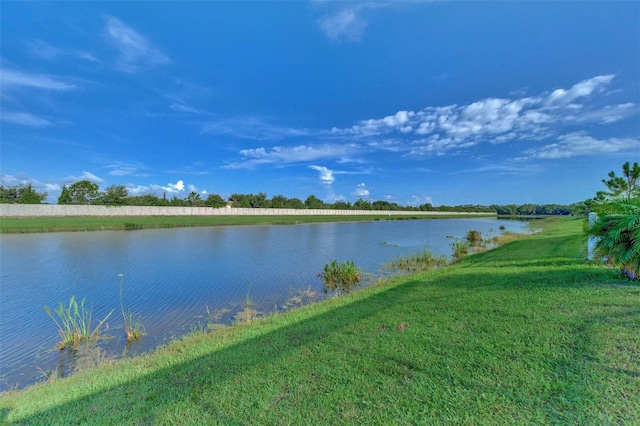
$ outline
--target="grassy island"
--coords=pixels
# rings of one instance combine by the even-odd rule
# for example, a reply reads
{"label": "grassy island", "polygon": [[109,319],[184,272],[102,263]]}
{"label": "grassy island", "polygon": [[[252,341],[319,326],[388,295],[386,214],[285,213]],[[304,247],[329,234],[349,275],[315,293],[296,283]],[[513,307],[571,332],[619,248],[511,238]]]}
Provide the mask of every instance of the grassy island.
{"label": "grassy island", "polygon": [[544,230],[485,253],[469,256],[451,267],[393,279],[339,298],[207,334],[197,333],[144,356],[106,363],[102,367],[0,395],[0,420],[10,424],[310,424],[640,424],[640,286],[603,267],[586,263],[586,240],[583,234],[583,218],[552,218],[540,222]]}

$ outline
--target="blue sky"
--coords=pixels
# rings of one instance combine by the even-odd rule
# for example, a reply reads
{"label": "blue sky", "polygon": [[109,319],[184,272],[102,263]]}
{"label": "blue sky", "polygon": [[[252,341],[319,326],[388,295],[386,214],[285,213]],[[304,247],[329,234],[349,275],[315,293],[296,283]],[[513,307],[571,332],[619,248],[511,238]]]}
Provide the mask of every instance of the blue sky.
{"label": "blue sky", "polygon": [[411,204],[571,203],[589,198],[604,187],[599,181],[626,161],[640,161],[640,2],[329,2],[122,2],[2,2],[0,52],[1,113],[0,156],[1,185],[31,184],[55,202],[62,186],[84,178],[99,184],[102,189],[110,185],[127,185],[131,194],[156,193],[183,198],[193,191],[205,194],[258,193],[304,198],[312,194],[328,202],[361,198]]}

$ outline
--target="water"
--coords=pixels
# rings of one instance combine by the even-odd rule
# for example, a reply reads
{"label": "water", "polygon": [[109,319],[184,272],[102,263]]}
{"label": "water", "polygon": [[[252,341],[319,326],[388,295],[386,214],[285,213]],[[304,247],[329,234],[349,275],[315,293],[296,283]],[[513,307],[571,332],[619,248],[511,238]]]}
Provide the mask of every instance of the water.
{"label": "water", "polygon": [[[145,352],[193,330],[213,323],[229,324],[236,320],[249,296],[255,308],[264,315],[298,304],[319,300],[324,297],[321,279],[317,277],[327,262],[350,260],[366,272],[376,273],[381,263],[427,248],[434,254],[450,254],[451,237],[463,238],[470,229],[481,231],[486,236],[498,235],[502,224],[511,232],[527,232],[526,222],[494,219],[431,219],[421,220],[328,223],[288,226],[251,226],[163,229],[156,230],[0,235],[0,391],[33,383],[52,375],[64,375],[76,369],[95,364],[101,358],[113,358]],[[42,309],[47,304],[54,311],[60,302],[67,305],[72,294],[92,307],[94,324],[114,309],[98,344],[77,353],[53,349],[59,339],[56,326]],[[119,297],[121,279],[125,308],[140,314],[146,336],[130,345],[126,343]]]}

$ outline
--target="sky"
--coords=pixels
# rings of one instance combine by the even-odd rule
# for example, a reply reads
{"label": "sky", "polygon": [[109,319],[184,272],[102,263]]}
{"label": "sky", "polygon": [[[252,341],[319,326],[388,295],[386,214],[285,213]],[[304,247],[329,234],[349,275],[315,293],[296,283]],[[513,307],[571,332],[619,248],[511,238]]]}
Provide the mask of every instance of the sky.
{"label": "sky", "polygon": [[152,194],[183,198],[195,191],[203,196],[259,193],[305,199],[311,194],[325,201],[385,200],[403,205],[518,204],[574,203],[593,197],[610,170],[620,174],[623,162],[640,160],[640,1],[585,2],[391,1],[361,2],[306,1],[224,2],[210,1],[2,2],[0,6],[0,185],[28,184],[49,194],[47,201],[55,204],[63,186],[86,179],[101,186],[125,185],[131,195]]}

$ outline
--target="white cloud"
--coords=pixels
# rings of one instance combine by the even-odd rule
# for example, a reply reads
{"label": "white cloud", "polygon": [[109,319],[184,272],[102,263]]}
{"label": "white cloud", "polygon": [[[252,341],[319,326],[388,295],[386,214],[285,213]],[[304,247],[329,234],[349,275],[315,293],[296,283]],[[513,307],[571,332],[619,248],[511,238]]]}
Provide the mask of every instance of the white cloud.
{"label": "white cloud", "polygon": [[3,89],[14,87],[26,87],[47,90],[55,90],[62,91],[76,89],[76,86],[65,82],[57,78],[48,75],[27,73],[15,70],[8,69],[4,66],[0,75],[0,80]]}
{"label": "white cloud", "polygon": [[32,114],[23,112],[9,112],[3,111],[0,117],[0,121],[11,124],[33,127],[46,127],[52,125],[50,121],[36,116]]}
{"label": "white cloud", "polygon": [[529,158],[544,159],[556,159],[569,158],[577,156],[592,156],[627,151],[636,153],[640,152],[640,138],[612,138],[600,140],[594,138],[584,133],[576,132],[559,137],[558,143],[549,144],[539,148],[532,149],[525,151]]}
{"label": "white cloud", "polygon": [[368,23],[360,15],[361,7],[352,7],[342,10],[335,14],[324,18],[319,21],[320,27],[325,34],[330,38],[334,40],[338,40],[345,39],[351,41],[359,41],[363,35]]}
{"label": "white cloud", "polygon": [[185,185],[184,180],[179,180],[175,183],[168,183],[165,185],[149,184],[151,185],[136,185],[128,184],[127,188],[130,194],[134,196],[149,194],[152,194],[158,196],[168,195],[183,196],[193,192],[204,194],[208,193],[205,191],[199,191],[197,187],[191,184]]}
{"label": "white cloud", "polygon": [[594,92],[599,92],[609,85],[614,76],[615,75],[604,75],[585,80],[576,84],[567,90],[563,89],[555,89],[545,100],[545,105],[550,106],[560,106],[569,104],[573,101],[581,97],[585,97],[590,95]]}
{"label": "white cloud", "polygon": [[261,164],[284,164],[316,161],[320,159],[335,158],[345,159],[356,150],[356,146],[352,144],[326,144],[324,145],[312,146],[302,145],[289,147],[277,146],[268,150],[263,147],[259,148],[242,150],[238,153],[247,159],[246,160],[227,164],[224,168],[229,169],[249,169]]}
{"label": "white cloud", "polygon": [[358,184],[356,189],[354,190],[352,194],[357,197],[369,197],[370,193],[368,189],[366,189],[366,185],[363,183],[359,183],[361,184]]}
{"label": "white cloud", "polygon": [[151,45],[149,41],[139,33],[115,17],[106,17],[106,35],[111,44],[119,51],[118,66],[119,69],[126,72],[134,72],[140,69],[168,63],[170,62],[169,58],[161,51],[157,48]]}
{"label": "white cloud", "polygon": [[20,174],[16,176],[8,175],[9,174],[0,175],[0,185],[7,186],[27,185],[30,184],[32,185],[33,189],[40,191],[59,191],[61,188],[59,184],[42,182],[31,177],[26,174]]}
{"label": "white cloud", "polygon": [[86,180],[93,183],[98,184],[104,184],[105,182],[103,179],[85,170],[81,176],[70,176],[61,180],[61,183],[64,185],[71,184],[79,181]]}
{"label": "white cloud", "polygon": [[[439,107],[427,107],[419,111],[402,110],[383,118],[363,120],[346,129],[332,128],[330,133],[335,137],[351,137],[366,138],[370,147],[382,149],[403,149],[410,155],[442,155],[463,150],[484,143],[504,143],[512,141],[533,141],[553,137],[568,127],[582,125],[586,123],[610,124],[638,114],[639,108],[633,103],[595,107],[591,97],[606,90],[613,80],[614,75],[602,75],[585,80],[567,89],[557,89],[550,94],[537,97],[523,97],[514,99],[488,98],[465,105],[451,105]],[[384,143],[395,140],[390,135],[396,136],[401,140],[414,139],[409,143]]]}
{"label": "white cloud", "polygon": [[322,183],[326,185],[330,185],[335,181],[335,177],[333,175],[333,171],[323,166],[311,165],[307,166],[311,169],[319,172],[319,178],[321,182]]}

